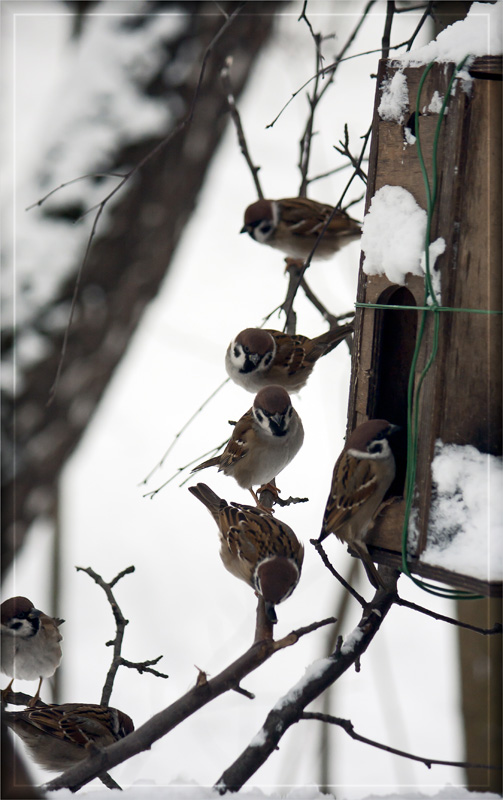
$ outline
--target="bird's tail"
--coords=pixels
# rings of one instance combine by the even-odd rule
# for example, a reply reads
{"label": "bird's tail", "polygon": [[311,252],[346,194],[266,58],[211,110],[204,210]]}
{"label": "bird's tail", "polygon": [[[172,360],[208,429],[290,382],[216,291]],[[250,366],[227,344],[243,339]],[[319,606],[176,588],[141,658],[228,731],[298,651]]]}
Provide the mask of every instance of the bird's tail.
{"label": "bird's tail", "polygon": [[323,526],[320,535],[317,540],[317,541],[321,543],[330,533],[330,531],[325,529]]}
{"label": "bird's tail", "polygon": [[[218,468],[220,460],[219,455],[203,462],[200,464],[192,468],[191,473],[193,473],[209,467],[217,466]],[[205,484],[200,484],[203,485]]]}
{"label": "bird's tail", "polygon": [[213,516],[215,520],[218,520],[218,515],[221,508],[227,505],[226,501],[220,498],[204,483],[199,483],[194,486],[188,487],[189,491],[199,500],[203,503]]}
{"label": "bird's tail", "polygon": [[324,355],[332,351],[339,344],[353,333],[354,329],[353,323],[347,323],[347,324],[336,327],[317,337],[312,340],[314,346],[317,350],[321,350],[322,354]]}

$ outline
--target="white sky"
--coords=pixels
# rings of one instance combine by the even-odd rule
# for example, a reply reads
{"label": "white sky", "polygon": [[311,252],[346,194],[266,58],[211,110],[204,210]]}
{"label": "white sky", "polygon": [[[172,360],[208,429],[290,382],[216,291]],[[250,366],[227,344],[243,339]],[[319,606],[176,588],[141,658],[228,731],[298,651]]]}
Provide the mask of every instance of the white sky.
{"label": "white sky", "polygon": [[[91,566],[108,579],[132,563],[137,569],[114,589],[128,620],[123,656],[134,661],[165,655],[157,668],[170,674],[167,682],[121,669],[110,702],[130,714],[137,726],[185,692],[197,680],[196,664],[213,676],[248,648],[254,632],[255,599],[249,588],[226,572],[219,561],[217,532],[206,510],[176,480],[150,501],[140,484],[188,417],[225,377],[224,356],[227,344],[240,329],[257,324],[284,299],[287,284],[281,255],[238,234],[244,209],[256,196],[233,130],[228,129],[158,298],[151,304],[78,449],[65,470],[62,485],[64,660],[62,702],[98,702],[111,654],[104,645],[114,634],[111,612],[100,589],[74,566]],[[462,760],[455,633],[451,628],[395,607],[362,662],[362,673],[348,672],[336,685],[331,713],[351,719],[357,732],[425,756]],[[232,692],[216,700],[150,749],[112,771],[120,785],[212,784],[260,729],[269,708],[302,676],[307,665],[324,654],[322,630],[279,654],[243,683],[258,696],[253,702]],[[307,541],[318,535],[334,463],[344,440],[350,361],[342,346],[323,360],[294,404],[302,418],[306,434],[304,448],[277,481],[284,495],[307,495],[310,503],[277,511],[307,545],[302,580],[292,597],[278,609],[277,635],[334,613],[341,593]],[[290,196],[298,192],[298,145],[308,105],[302,92],[272,129],[264,129],[288,98],[312,72],[313,54],[308,30],[297,21],[302,3],[281,16],[275,40],[263,53],[240,105],[247,138],[267,196]],[[36,143],[50,140],[58,128],[61,97],[51,97],[51,88],[67,70],[64,18],[57,3],[29,4],[16,2],[16,31],[3,33],[15,56],[16,148],[14,165],[18,185],[24,187],[15,210],[19,227],[23,207],[39,198],[29,195],[30,176],[45,156]],[[441,787],[463,784],[462,771],[444,767],[427,768],[358,744],[338,730],[333,732],[332,778],[338,798],[350,800],[404,790],[434,793]],[[348,121],[352,147],[357,150],[372,114],[377,55],[346,62],[326,98],[317,125],[312,173],[323,172],[341,162],[334,150]],[[307,721],[288,732],[280,748],[250,782],[267,793],[288,786],[300,787],[291,797],[311,799],[318,776],[319,724]],[[148,485],[154,489],[174,471],[230,435],[227,419],[236,419],[250,406],[252,396],[228,384],[178,443],[168,461]],[[309,271],[308,282],[334,313],[342,313],[353,307],[360,251],[355,242],[331,261],[316,263]],[[27,593],[39,607],[47,603],[47,589],[40,581],[41,566],[48,564],[51,531],[39,524],[4,587],[5,596]],[[316,2],[309,5],[313,28],[337,33],[336,43],[326,43],[327,60],[343,43],[361,3]],[[210,470],[197,476],[228,500],[250,501],[232,480]],[[314,335],[326,328],[316,311],[300,296],[296,305],[299,333]],[[370,49],[380,41],[386,3],[380,2],[354,52]],[[314,185],[310,196],[336,203],[347,178],[343,173]],[[415,27],[420,12],[395,18],[393,41],[403,41]],[[348,572],[349,556],[333,536],[326,547],[338,570]],[[402,577],[399,588],[405,597],[429,606],[430,600]],[[352,604],[344,633],[348,634],[359,619],[359,608]],[[432,603],[439,612],[454,613],[450,603],[437,599]],[[362,579],[357,588],[370,598],[370,586]],[[453,788],[452,800],[464,797],[462,789]],[[361,219],[363,203],[350,212]],[[33,242],[32,259],[36,269],[37,243]]]}

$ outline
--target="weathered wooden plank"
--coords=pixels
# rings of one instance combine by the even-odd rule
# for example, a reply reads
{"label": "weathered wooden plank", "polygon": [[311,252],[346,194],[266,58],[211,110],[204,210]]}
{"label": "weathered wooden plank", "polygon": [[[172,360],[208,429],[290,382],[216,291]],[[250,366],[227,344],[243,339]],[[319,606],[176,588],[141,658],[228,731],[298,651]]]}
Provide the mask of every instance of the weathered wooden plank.
{"label": "weathered wooden plank", "polygon": [[[441,275],[441,305],[458,308],[499,309],[501,298],[501,95],[499,81],[485,78],[501,76],[501,58],[477,59],[470,71],[474,78],[471,86],[457,86],[440,129],[438,145],[438,196],[432,221],[431,242],[441,235],[447,247],[436,263]],[[415,495],[416,521],[420,534],[416,556],[412,561],[412,570],[424,576],[484,594],[501,594],[501,584],[490,584],[426,565],[417,560],[426,544],[431,493],[431,463],[437,438],[446,443],[472,444],[481,451],[496,454],[502,453],[501,317],[478,314],[439,312],[438,354],[422,386]],[[348,418],[348,431],[368,417],[383,417],[404,425],[406,410],[406,382],[402,373],[408,373],[420,312],[357,309]],[[405,144],[403,125],[382,121],[377,114],[381,93],[376,91],[366,207],[377,190],[386,185],[400,185],[410,192],[421,207],[427,208],[426,192],[416,147]],[[406,290],[392,285],[385,276],[367,276],[360,270],[357,299],[364,303],[424,304],[424,280],[408,275]],[[432,175],[432,148],[439,115],[426,111],[435,91],[444,97],[454,66],[436,64],[427,75],[420,100],[420,138],[428,175]],[[383,509],[370,539],[376,561],[399,566],[405,502],[396,502]],[[410,125],[423,68],[406,70],[410,106],[403,123]],[[416,383],[433,346],[434,320],[429,312],[416,373]],[[397,437],[397,478],[390,491],[391,496],[402,493],[406,467],[404,438]],[[377,87],[395,71],[388,62],[380,62]]]}

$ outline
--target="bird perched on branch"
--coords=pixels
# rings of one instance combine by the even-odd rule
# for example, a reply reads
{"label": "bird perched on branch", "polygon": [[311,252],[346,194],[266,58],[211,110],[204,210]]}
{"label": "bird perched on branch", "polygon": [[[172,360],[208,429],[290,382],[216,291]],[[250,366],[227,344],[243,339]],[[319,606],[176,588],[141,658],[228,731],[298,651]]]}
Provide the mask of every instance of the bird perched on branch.
{"label": "bird perched on branch", "polygon": [[[276,200],[260,199],[247,207],[244,217],[244,225],[240,233],[247,233],[256,241],[278,249],[292,258],[306,260],[318,239],[319,239],[313,259],[327,259],[347,244],[361,236],[361,225],[344,211],[340,210],[334,211],[334,207],[303,197]],[[319,237],[330,217],[330,219],[321,239]]]}
{"label": "bird perched on branch", "polygon": [[[236,424],[230,439],[221,454],[206,461],[193,468],[192,473],[215,465],[223,473],[233,477],[241,487],[250,491],[256,503],[261,506],[257,496],[252,487],[268,485],[292,460],[302,445],[304,436],[303,426],[299,416],[292,406],[289,395],[281,386],[271,385],[261,389],[254,398],[253,405],[240,419]],[[270,491],[278,493],[273,485]]]}
{"label": "bird perched on branch", "polygon": [[318,359],[330,352],[353,332],[353,324],[349,323],[330,330],[312,339],[301,335],[291,335],[270,329],[248,328],[240,332],[230,344],[226,353],[225,364],[228,375],[236,383],[248,391],[255,392],[267,385],[276,384],[293,393],[304,387]]}
{"label": "bird perched on branch", "polygon": [[373,524],[384,497],[395,476],[395,460],[387,438],[400,429],[399,427],[381,419],[373,419],[360,424],[350,435],[334,467],[332,483],[323,519],[322,528],[318,541],[322,541],[332,532],[361,558],[369,579],[376,589],[383,585],[382,580],[370,556],[365,542],[367,535]]}
{"label": "bird perched on branch", "polygon": [[7,725],[22,739],[34,761],[45,769],[60,772],[88,757],[93,747],[104,748],[131,733],[135,728],[129,716],[115,708],[92,704],[67,703],[60,705],[47,705],[15,712],[4,712],[3,717]]}
{"label": "bird perched on branch", "polygon": [[64,620],[51,617],[36,609],[27,597],[17,596],[4,601],[0,606],[1,620],[0,626],[1,634],[1,671],[13,679],[2,692],[3,697],[9,692],[15,678],[23,680],[39,680],[37,692],[30,701],[30,705],[34,705],[39,697],[43,678],[51,677],[59,666],[62,655],[60,643],[63,637],[58,629]]}
{"label": "bird perched on branch", "polygon": [[206,506],[218,526],[221,546],[220,555],[225,568],[236,577],[244,581],[263,597],[267,616],[271,622],[276,623],[277,619],[274,607],[290,596],[299,581],[304,554],[304,548],[291,528],[284,523],[256,508],[235,503],[230,504],[217,496],[206,484],[200,483],[188,490]]}

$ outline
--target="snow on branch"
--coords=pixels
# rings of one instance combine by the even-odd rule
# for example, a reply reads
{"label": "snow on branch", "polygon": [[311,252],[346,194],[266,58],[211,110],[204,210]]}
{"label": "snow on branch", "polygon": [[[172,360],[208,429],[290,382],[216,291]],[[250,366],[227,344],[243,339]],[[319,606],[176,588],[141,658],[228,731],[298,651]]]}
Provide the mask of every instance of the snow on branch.
{"label": "snow on branch", "polygon": [[352,666],[358,664],[361,656],[366,650],[379,629],[393,603],[395,595],[394,587],[389,590],[378,589],[373,599],[367,606],[358,625],[330,657],[318,659],[308,667],[305,674],[272,708],[259,732],[236,760],[222,775],[215,784],[215,789],[222,795],[229,791],[234,792],[238,791],[269,757],[276,750],[283,735],[290,727],[301,719],[307,705],[317,698]]}
{"label": "snow on branch", "polygon": [[[331,617],[294,630],[280,640],[275,641],[271,638],[256,640],[246,652],[216,676],[208,680],[205,672],[198,668],[198,677],[195,686],[168,707],[156,714],[132,733],[102,751],[94,752],[83,762],[67,770],[60,776],[46,784],[46,789],[51,790],[66,788],[76,791],[103,772],[141,752],[150,748],[153,743],[164,736],[186,719],[220,695],[228,691],[237,691],[249,697],[250,693],[241,689],[240,684],[245,677],[259,667],[275,653],[296,643],[302,637],[324,626],[333,624],[337,621]],[[263,601],[260,597],[257,612],[257,620],[259,620]]]}

